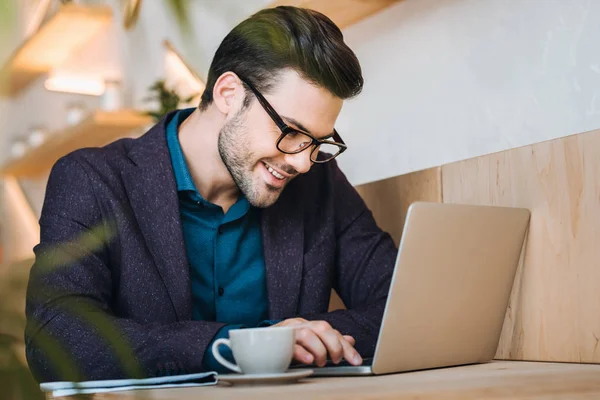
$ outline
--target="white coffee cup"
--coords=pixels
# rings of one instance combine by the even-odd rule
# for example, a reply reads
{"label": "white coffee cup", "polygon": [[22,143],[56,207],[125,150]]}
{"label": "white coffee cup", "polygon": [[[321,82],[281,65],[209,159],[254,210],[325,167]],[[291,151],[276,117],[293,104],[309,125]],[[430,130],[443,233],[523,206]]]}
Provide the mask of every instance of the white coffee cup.
{"label": "white coffee cup", "polygon": [[[212,352],[218,362],[229,369],[238,373],[247,374],[272,374],[286,372],[292,360],[295,342],[295,329],[291,327],[268,327],[266,328],[238,329],[229,331],[230,339],[220,338],[213,343]],[[221,344],[229,346],[238,365],[231,363],[220,354],[218,349]]]}

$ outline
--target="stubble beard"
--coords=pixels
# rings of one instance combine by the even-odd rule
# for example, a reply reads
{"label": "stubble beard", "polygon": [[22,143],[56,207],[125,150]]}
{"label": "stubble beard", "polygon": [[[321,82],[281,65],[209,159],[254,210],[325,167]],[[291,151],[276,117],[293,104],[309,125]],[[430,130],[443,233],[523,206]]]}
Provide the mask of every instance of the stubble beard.
{"label": "stubble beard", "polygon": [[[252,168],[258,161],[251,150],[250,142],[245,124],[245,113],[242,109],[230,121],[226,122],[219,132],[218,143],[218,150],[222,160],[236,184],[252,206],[262,208],[268,207],[275,203],[281,193],[280,189],[267,184],[263,181],[255,183]],[[261,190],[260,186],[264,186],[266,190]]]}

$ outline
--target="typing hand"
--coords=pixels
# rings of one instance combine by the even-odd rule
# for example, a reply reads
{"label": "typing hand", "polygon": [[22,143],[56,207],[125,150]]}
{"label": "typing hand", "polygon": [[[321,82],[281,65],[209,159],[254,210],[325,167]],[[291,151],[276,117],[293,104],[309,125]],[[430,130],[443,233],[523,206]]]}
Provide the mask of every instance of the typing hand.
{"label": "typing hand", "polygon": [[296,343],[294,351],[294,359],[299,362],[305,364],[315,364],[319,367],[325,366],[328,357],[337,365],[343,358],[352,365],[359,365],[363,362],[361,357],[354,347],[355,343],[355,339],[351,336],[343,335],[338,331],[332,328],[330,324],[325,321],[310,321],[300,318],[294,318],[283,321],[273,326],[290,326],[296,328]]}

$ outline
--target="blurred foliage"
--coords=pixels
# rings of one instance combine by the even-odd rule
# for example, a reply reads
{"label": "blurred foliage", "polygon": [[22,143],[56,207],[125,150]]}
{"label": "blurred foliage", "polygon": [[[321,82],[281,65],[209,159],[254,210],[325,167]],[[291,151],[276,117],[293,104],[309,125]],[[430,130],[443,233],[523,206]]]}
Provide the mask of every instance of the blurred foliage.
{"label": "blurred foliage", "polygon": [[[0,279],[0,397],[13,400],[45,399],[37,383],[32,376],[27,365],[23,361],[23,334],[25,326],[24,297],[27,288],[30,268],[34,261],[31,259],[9,265],[11,271],[10,276]],[[37,302],[65,295],[44,283],[44,275],[51,274],[75,264],[84,262],[87,257],[103,248],[116,234],[109,228],[110,224],[104,224],[100,227],[93,228],[69,242],[58,245],[39,254],[35,261],[37,279],[29,284],[32,295],[29,299]],[[116,356],[125,373],[130,376],[143,376],[142,370],[134,354],[132,346],[124,340],[118,328],[106,314],[99,312],[95,306],[83,301],[72,301],[62,303],[63,312],[79,317],[94,326]],[[37,321],[29,321],[33,331],[37,331],[35,338],[35,346],[43,349],[52,363],[52,367],[62,376],[71,377],[75,382],[83,379],[77,365],[66,350],[52,337],[43,330],[36,329],[34,325]],[[42,296],[36,300],[36,295]]]}
{"label": "blurred foliage", "polygon": [[[14,46],[14,37],[17,20],[17,9],[16,4],[17,0],[0,0],[0,63],[2,63],[8,58],[12,51]],[[0,85],[3,85],[7,84],[7,80],[0,77]],[[0,126],[2,126],[2,121],[0,121]]]}
{"label": "blurred foliage", "polygon": [[[24,292],[25,284],[22,279],[10,278],[0,275],[0,399],[30,399],[35,400],[44,398],[29,371],[28,367],[22,363],[21,350],[19,344],[22,340],[22,334],[25,322],[23,313],[14,310],[15,305],[18,309],[18,304],[14,304],[19,292]],[[17,0],[0,0],[0,63],[4,62],[12,51],[16,21],[16,11]],[[7,84],[6,80],[0,77],[0,85]],[[1,127],[4,121],[0,121]]]}
{"label": "blurred foliage", "polygon": [[5,27],[9,24],[11,24],[11,18],[15,9],[15,0],[0,0],[0,26]]}
{"label": "blurred foliage", "polygon": [[[188,13],[190,0],[165,0],[166,3],[173,13],[177,21],[184,31],[189,33],[191,27],[189,22]],[[121,0],[121,5],[124,6],[131,0]],[[158,1],[156,0],[148,0],[151,1]],[[0,0],[1,1],[5,0]]]}
{"label": "blurred foliage", "polygon": [[181,103],[189,103],[198,95],[193,95],[187,98],[181,98],[179,94],[174,90],[167,87],[164,80],[157,80],[149,89],[151,94],[143,100],[159,106],[157,109],[145,111],[145,114],[151,116],[156,121],[160,120],[167,113],[177,109]]}
{"label": "blurred foliage", "polygon": [[[19,399],[34,400],[45,398],[23,359],[23,334],[25,326],[24,300],[30,268],[33,263],[32,259],[10,265],[11,271],[10,277],[0,275],[0,400],[7,399],[15,400]],[[56,247],[44,257],[38,257],[36,262],[39,273],[53,273],[58,268],[67,268],[70,264],[80,261],[109,241],[112,233],[94,229],[71,243]],[[117,328],[105,314],[97,312],[88,304],[74,302],[63,311],[87,318],[87,322],[97,327],[100,333],[118,357],[126,373],[139,376],[141,369],[137,362],[130,344],[123,341],[121,334]],[[4,62],[14,48],[14,36],[16,32],[18,0],[0,0],[0,63]],[[42,330],[36,337],[36,345],[43,348],[53,362],[53,367],[66,376],[78,376],[77,366],[64,349],[51,337]],[[189,102],[193,98],[183,99],[176,93],[165,87],[164,81],[158,81],[150,88],[152,96],[148,99],[158,101],[159,109],[147,113],[158,119],[168,112],[177,108],[181,102]],[[188,14],[190,0],[166,0],[183,31],[190,33],[190,25]],[[43,288],[45,295],[51,293],[52,288]],[[41,293],[42,288],[33,288],[32,293]],[[72,249],[78,249],[75,255]]]}
{"label": "blurred foliage", "polygon": [[0,0],[0,37],[5,38],[8,31],[9,32],[13,32],[16,21],[16,0]]}
{"label": "blurred foliage", "polygon": [[8,335],[0,333],[0,387],[2,391],[0,394],[0,398],[30,400],[45,399],[36,382],[31,375],[27,366],[22,364],[17,352],[18,347],[15,345],[19,342],[14,338]]}
{"label": "blurred foliage", "polygon": [[44,399],[43,395],[25,363],[23,363],[23,333],[25,325],[25,316],[23,312],[23,298],[26,287],[29,268],[33,260],[28,260],[10,265],[17,273],[0,277],[0,353],[0,399],[18,399],[29,400]]}
{"label": "blurred foliage", "polygon": [[189,4],[190,0],[166,0],[177,19],[177,20],[184,31],[190,32],[191,25],[188,16]]}

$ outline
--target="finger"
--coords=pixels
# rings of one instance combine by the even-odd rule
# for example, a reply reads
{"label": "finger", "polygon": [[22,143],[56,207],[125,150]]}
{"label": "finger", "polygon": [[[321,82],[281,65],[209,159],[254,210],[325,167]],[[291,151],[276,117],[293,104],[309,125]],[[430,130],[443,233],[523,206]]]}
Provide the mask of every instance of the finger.
{"label": "finger", "polygon": [[296,326],[308,323],[308,321],[302,318],[295,318],[287,320],[288,322],[288,326]]}
{"label": "finger", "polygon": [[296,327],[307,323],[308,321],[302,318],[290,318],[292,319],[287,319],[280,322],[272,326],[278,327],[291,326],[292,326]]}
{"label": "finger", "polygon": [[314,358],[314,362],[317,366],[322,367],[326,364],[327,354],[327,349],[315,332],[311,329],[305,328],[306,329],[301,329],[296,332],[296,343],[302,346],[306,350],[311,353]]}
{"label": "finger", "polygon": [[333,362],[337,364],[341,361],[343,356],[343,352],[342,341],[344,340],[339,332],[331,327],[327,322],[323,321],[317,321],[312,324],[313,331],[317,334],[321,341],[325,346],[329,355],[329,357]]}
{"label": "finger", "polygon": [[347,361],[351,364],[356,366],[357,365],[361,365],[363,360],[352,344],[348,341],[344,339],[343,339],[341,343],[342,343],[344,358]]}
{"label": "finger", "polygon": [[314,358],[312,354],[299,344],[296,344],[294,348],[294,359],[299,362],[305,364],[311,364],[314,362]]}
{"label": "finger", "polygon": [[353,346],[355,346],[356,342],[354,338],[352,336],[348,335],[343,335],[343,338]]}

